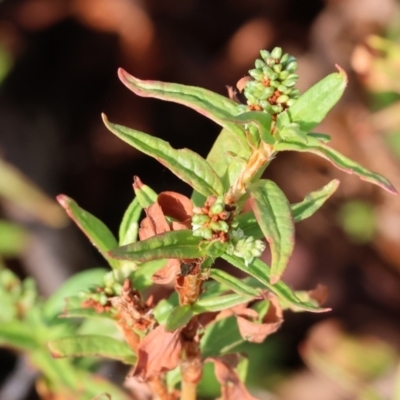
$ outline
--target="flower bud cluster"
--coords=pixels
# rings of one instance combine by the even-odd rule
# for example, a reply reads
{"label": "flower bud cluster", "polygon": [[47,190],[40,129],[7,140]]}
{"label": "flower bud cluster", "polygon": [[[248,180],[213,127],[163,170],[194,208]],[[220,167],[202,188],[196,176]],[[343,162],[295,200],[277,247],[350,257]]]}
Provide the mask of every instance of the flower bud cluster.
{"label": "flower bud cluster", "polygon": [[80,291],[79,296],[84,300],[92,300],[99,303],[104,306],[109,303],[109,297],[120,296],[122,292],[123,284],[126,278],[128,278],[132,272],[132,268],[129,267],[129,265],[124,265],[123,267],[111,271],[106,273],[103,278],[104,286],[95,288],[88,291]]}
{"label": "flower bud cluster", "polygon": [[266,246],[262,240],[255,239],[251,236],[245,236],[244,232],[239,228],[232,231],[231,234],[231,238],[227,252],[227,254],[236,256],[241,258],[245,260],[245,265],[248,266],[253,260],[253,259],[261,256]]}
{"label": "flower bud cluster", "polygon": [[202,237],[207,240],[219,239],[223,242],[227,242],[229,239],[228,232],[230,228],[233,217],[233,213],[234,207],[225,204],[223,196],[210,196],[203,207],[195,207],[193,210],[194,214],[192,218],[192,222],[193,236]]}
{"label": "flower bud cluster", "polygon": [[243,105],[239,106],[241,112],[245,112],[251,110],[265,111],[271,114],[279,114],[294,103],[295,99],[299,97],[300,93],[298,89],[294,88],[299,76],[295,73],[297,69],[297,62],[295,58],[287,53],[282,54],[282,48],[276,47],[270,52],[263,50],[260,51],[262,59],[255,60],[255,69],[250,70],[249,73],[254,80],[248,80],[244,88],[244,94],[247,100],[247,106]]}

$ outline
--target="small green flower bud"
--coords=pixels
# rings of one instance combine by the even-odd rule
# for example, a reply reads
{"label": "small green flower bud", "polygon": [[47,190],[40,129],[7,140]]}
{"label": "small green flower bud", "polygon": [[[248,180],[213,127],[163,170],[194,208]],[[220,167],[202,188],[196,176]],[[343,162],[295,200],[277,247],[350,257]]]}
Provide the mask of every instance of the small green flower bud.
{"label": "small green flower bud", "polygon": [[105,293],[101,293],[99,297],[99,300],[98,300],[100,304],[105,305],[107,304],[108,300],[108,299]]}
{"label": "small green flower bud", "polygon": [[283,90],[281,90],[281,93],[285,95],[289,95],[291,91],[291,88],[284,87],[286,88]]}
{"label": "small green flower bud", "polygon": [[282,95],[277,98],[276,102],[280,104],[285,103],[289,100],[289,96],[286,95]]}
{"label": "small green flower bud", "polygon": [[272,96],[274,92],[274,89],[270,87],[266,87],[262,92],[259,97],[260,100],[265,100]]}
{"label": "small green flower bud", "polygon": [[245,94],[245,96],[250,104],[257,104],[257,100],[256,97],[255,97],[251,94]]}
{"label": "small green flower bud", "polygon": [[260,100],[260,105],[263,109],[264,110],[269,113],[271,114],[272,112],[272,108],[271,104],[267,101],[266,100],[262,100],[261,102]]}
{"label": "small green flower bud", "polygon": [[104,293],[109,296],[113,296],[114,294],[114,289],[110,287],[106,287],[105,289],[104,287]]}
{"label": "small green flower bud", "polygon": [[260,50],[260,54],[264,61],[266,61],[270,56],[270,52],[266,50]]}
{"label": "small green flower bud", "polygon": [[258,80],[262,80],[264,76],[263,72],[257,69],[251,69],[253,70],[249,70],[249,75],[253,77],[254,79]]}
{"label": "small green flower bud", "polygon": [[275,59],[280,59],[282,55],[282,49],[280,47],[276,47],[272,50],[271,55],[271,57]]}
{"label": "small green flower bud", "polygon": [[281,57],[280,62],[283,66],[287,63],[287,62],[289,58],[289,54],[287,53],[286,53]]}
{"label": "small green flower bud", "polygon": [[281,64],[277,64],[273,66],[272,69],[273,69],[275,73],[280,74],[280,73],[282,70],[282,66]]}
{"label": "small green flower bud", "polygon": [[192,225],[200,225],[200,226],[205,224],[206,223],[210,221],[210,217],[208,215],[200,214],[194,214],[192,218]]}
{"label": "small green flower bud", "polygon": [[274,65],[275,65],[275,59],[271,57],[270,57],[266,60],[266,64],[271,67]]}
{"label": "small green flower bud", "polygon": [[265,65],[264,61],[260,60],[262,59],[258,59],[255,61],[255,65],[256,69],[262,69]]}
{"label": "small green flower bud", "polygon": [[280,105],[274,105],[276,106],[272,106],[272,110],[274,114],[277,114],[282,112],[283,111],[283,107]]}
{"label": "small green flower bud", "polygon": [[297,69],[298,65],[296,61],[293,61],[291,62],[287,65],[286,70],[292,73],[294,73]]}
{"label": "small green flower bud", "polygon": [[288,79],[283,82],[283,85],[289,88],[290,87],[292,87],[296,85],[297,81],[297,79],[291,79],[293,80]]}
{"label": "small green flower bud", "polygon": [[297,98],[300,94],[300,90],[298,89],[292,89],[290,93],[290,96],[293,98]]}
{"label": "small green flower bud", "polygon": [[288,107],[292,106],[294,104],[295,100],[296,99],[289,99],[286,104],[287,104]]}
{"label": "small green flower bud", "polygon": [[285,70],[281,72],[280,71],[279,78],[282,81],[286,79],[290,74],[290,72]]}
{"label": "small green flower bud", "polygon": [[278,74],[274,72],[275,73],[273,73],[269,76],[270,80],[274,81],[278,79],[279,75]]}
{"label": "small green flower bud", "polygon": [[115,283],[117,284],[114,284],[113,288],[115,295],[121,295],[122,291],[122,285],[119,283]]}
{"label": "small green flower bud", "polygon": [[104,285],[107,287],[112,287],[114,285],[115,281],[115,277],[113,271],[110,271],[105,274],[103,278]]}
{"label": "small green flower bud", "polygon": [[271,81],[270,84],[271,87],[276,88],[280,85],[280,82],[278,81]]}
{"label": "small green flower bud", "polygon": [[285,86],[282,84],[280,84],[277,88],[278,91],[281,92],[285,91],[287,89],[286,86]]}

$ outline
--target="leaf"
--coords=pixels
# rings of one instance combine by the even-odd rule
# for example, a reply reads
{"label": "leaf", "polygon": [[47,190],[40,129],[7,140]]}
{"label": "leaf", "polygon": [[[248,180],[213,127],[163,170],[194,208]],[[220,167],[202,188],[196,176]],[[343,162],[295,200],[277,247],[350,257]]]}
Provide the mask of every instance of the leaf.
{"label": "leaf", "polygon": [[65,299],[66,304],[63,310],[61,317],[66,318],[114,318],[110,311],[106,311],[99,313],[95,309],[91,308],[82,308],[83,299],[78,296],[70,296]]}
{"label": "leaf", "polygon": [[340,72],[336,73],[333,73],[318,82],[298,98],[291,107],[287,111],[290,117],[291,121],[299,124],[302,132],[309,132],[321,122],[330,110],[338,101],[341,97],[347,84],[347,76],[344,70],[337,65],[336,66]]}
{"label": "leaf", "polygon": [[166,322],[165,330],[171,332],[176,330],[184,326],[189,322],[193,315],[192,309],[190,305],[180,305],[173,309],[169,315]]}
{"label": "leaf", "polygon": [[286,267],[294,247],[294,224],[289,203],[285,195],[275,183],[269,180],[261,180],[250,187],[250,202],[257,220],[263,233],[270,245],[272,258],[271,265],[271,275],[270,280],[272,284],[278,282]]}
{"label": "leaf", "polygon": [[204,298],[200,298],[192,307],[194,314],[200,314],[206,312],[215,312],[230,308],[235,306],[241,304],[251,301],[254,297],[254,296],[243,295],[234,293],[236,294],[231,294],[208,297]]}
{"label": "leaf", "polygon": [[314,214],[337,189],[341,181],[334,179],[322,188],[316,191],[307,194],[302,202],[291,205],[291,208],[294,220],[296,223],[305,219],[309,217]]}
{"label": "leaf", "polygon": [[215,122],[235,134],[242,143],[243,147],[247,145],[243,129],[226,119],[238,114],[238,104],[228,98],[203,88],[188,86],[180,84],[155,81],[146,81],[133,77],[121,68],[118,71],[119,78],[125,86],[136,94],[143,97],[150,97],[173,102],[184,105],[191,108]]}
{"label": "leaf", "polygon": [[308,132],[310,133],[307,133],[307,136],[312,138],[320,140],[322,142],[326,143],[330,142],[331,138],[332,137],[326,134],[312,132]]}
{"label": "leaf", "polygon": [[141,291],[146,289],[154,284],[152,277],[156,272],[164,267],[167,261],[168,260],[162,259],[148,261],[139,265],[137,270],[133,272],[132,280],[134,283],[134,288]]}
{"label": "leaf", "polygon": [[139,226],[139,219],[141,215],[142,209],[138,199],[136,197],[130,204],[124,214],[119,228],[119,245],[124,245],[135,242],[137,239],[138,230]]}
{"label": "leaf", "polygon": [[70,218],[74,221],[84,234],[88,237],[90,241],[99,251],[108,262],[112,268],[118,268],[119,265],[118,261],[114,260],[107,255],[107,252],[119,245],[111,232],[104,223],[94,216],[83,209],[72,199],[64,195],[58,195],[57,200],[66,211]]}
{"label": "leaf", "polygon": [[4,220],[0,220],[0,255],[6,257],[14,257],[21,253],[27,245],[28,241],[28,232],[20,226],[16,224]]}
{"label": "leaf", "polygon": [[120,247],[113,250],[108,253],[110,257],[121,260],[138,261],[143,262],[156,259],[165,258],[197,258],[203,256],[205,253],[200,250],[199,245],[202,239],[198,237],[194,237],[191,230],[178,230],[156,235],[148,239]]}
{"label": "leaf", "polygon": [[54,358],[74,357],[95,356],[99,356],[119,360],[127,364],[135,364],[137,358],[128,345],[124,342],[106,336],[96,335],[80,335],[78,336],[73,336],[51,341],[48,344],[49,350]]}
{"label": "leaf", "polygon": [[[96,268],[79,272],[72,276],[50,297],[46,301],[43,308],[43,314],[49,320],[57,317],[62,312],[65,305],[65,298],[76,295],[82,290],[86,290],[91,287],[96,286],[101,286],[104,284],[103,280],[104,276],[107,272],[107,269],[101,268]],[[81,298],[79,302],[83,302]]]}
{"label": "leaf", "polygon": [[134,176],[134,181],[133,186],[135,193],[137,199],[138,199],[139,203],[143,209],[146,209],[156,202],[158,196],[156,192],[147,185],[143,184],[139,177],[138,176]]}
{"label": "leaf", "polygon": [[260,295],[260,291],[248,285],[242,280],[235,277],[231,275],[224,271],[214,268],[210,269],[210,277],[217,281],[221,283],[234,292],[238,294],[256,297]]}
{"label": "leaf", "polygon": [[258,129],[260,134],[260,138],[265,142],[269,144],[274,144],[276,141],[274,137],[270,134],[272,121],[271,115],[265,112],[261,111],[249,111],[235,116],[235,117],[230,119],[230,121],[241,124],[248,124],[252,123],[256,125]]}
{"label": "leaf", "polygon": [[108,129],[122,140],[146,154],[155,158],[163,165],[185,182],[191,186],[197,191],[205,196],[216,195],[221,195],[224,191],[222,183],[208,162],[196,153],[188,149],[183,149],[177,150],[171,147],[169,143],[163,140],[141,132],[116,124],[110,123],[103,113],[103,121]]}
{"label": "leaf", "polygon": [[179,301],[177,292],[173,292],[168,298],[169,299],[163,299],[159,302],[157,304],[155,307],[153,312],[155,317],[157,321],[160,325],[165,325],[166,322],[171,312],[179,305]]}
{"label": "leaf", "polygon": [[263,284],[266,288],[278,297],[283,302],[292,304],[302,310],[314,312],[325,312],[331,310],[328,308],[320,308],[309,302],[302,302],[286,284],[281,281],[275,284],[270,284],[270,269],[264,262],[259,259],[254,259],[250,265],[246,266],[243,260],[233,255],[224,254],[222,258],[239,269],[253,277]]}
{"label": "leaf", "polygon": [[1,322],[0,327],[0,347],[10,347],[16,349],[20,351],[26,351],[33,350],[39,347],[40,345],[32,334],[32,327],[29,326],[29,324],[16,320],[12,320],[14,321]]}
{"label": "leaf", "polygon": [[212,356],[218,356],[230,353],[239,345],[245,341],[240,334],[235,316],[231,316],[229,317],[214,321],[206,326],[205,330],[200,343],[202,354],[204,358]]}
{"label": "leaf", "polygon": [[322,143],[316,139],[309,138],[308,143],[306,144],[299,142],[283,143],[279,143],[274,146],[274,151],[291,151],[308,152],[313,153],[331,162],[334,166],[343,171],[350,174],[354,174],[358,176],[363,180],[374,184],[393,194],[397,194],[397,190],[393,186],[386,178],[381,175],[372,172],[333,149]]}
{"label": "leaf", "polygon": [[4,161],[0,157],[0,197],[19,207],[38,220],[52,227],[58,228],[64,226],[67,222],[67,218],[57,203],[49,197],[37,186],[12,165]]}
{"label": "leaf", "polygon": [[[206,159],[223,182],[225,191],[227,191],[236,177],[231,174],[228,175],[228,169],[232,163],[235,163],[235,159],[240,157],[246,159],[250,156],[250,149],[247,143],[245,145],[240,141],[238,139],[236,135],[226,129],[223,129],[215,141]],[[192,200],[196,206],[203,206],[205,199],[205,197],[195,191],[192,196]],[[232,153],[236,155],[232,157]]]}

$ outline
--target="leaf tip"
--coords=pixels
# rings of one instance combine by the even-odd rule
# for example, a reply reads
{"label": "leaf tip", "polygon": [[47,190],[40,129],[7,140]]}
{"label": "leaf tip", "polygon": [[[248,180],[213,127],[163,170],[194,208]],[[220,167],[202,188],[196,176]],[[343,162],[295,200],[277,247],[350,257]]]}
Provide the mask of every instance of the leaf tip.
{"label": "leaf tip", "polygon": [[48,348],[52,357],[57,359],[59,358],[63,358],[63,355],[57,350],[53,347],[51,342],[48,342],[47,345]]}
{"label": "leaf tip", "polygon": [[335,66],[339,72],[339,74],[343,76],[345,81],[345,85],[347,85],[348,81],[348,76],[346,72],[339,64],[335,64]]}
{"label": "leaf tip", "polygon": [[63,194],[61,194],[57,196],[56,195],[56,199],[59,204],[65,209],[67,209],[68,208],[71,201],[71,199],[67,196]]}

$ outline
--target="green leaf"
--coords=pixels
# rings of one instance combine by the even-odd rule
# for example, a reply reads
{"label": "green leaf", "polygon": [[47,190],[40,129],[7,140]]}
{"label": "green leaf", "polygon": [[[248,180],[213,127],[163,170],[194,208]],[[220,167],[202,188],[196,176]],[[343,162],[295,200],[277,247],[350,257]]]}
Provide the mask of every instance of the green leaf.
{"label": "green leaf", "polygon": [[331,310],[327,308],[320,308],[309,302],[302,302],[286,284],[281,281],[275,284],[270,284],[270,268],[263,262],[259,259],[254,259],[250,265],[246,266],[243,260],[235,256],[225,254],[221,257],[239,269],[253,277],[263,284],[267,289],[273,293],[282,301],[286,304],[289,303],[297,307],[306,311],[317,312],[325,312]]}
{"label": "green leaf", "polygon": [[279,136],[283,141],[287,142],[291,142],[292,140],[299,141],[305,143],[307,143],[308,139],[307,134],[301,130],[300,131],[300,127],[298,123],[291,123],[286,125],[278,132]]}
{"label": "green leaf", "polygon": [[188,149],[183,149],[177,150],[171,147],[169,143],[163,140],[141,132],[119,125],[110,123],[103,113],[103,121],[108,129],[122,140],[146,154],[155,158],[163,165],[185,182],[191,186],[197,191],[205,196],[216,195],[223,195],[224,189],[221,181],[208,162],[196,153]]}
{"label": "green leaf", "polygon": [[107,256],[107,252],[119,245],[111,232],[102,221],[83,209],[72,199],[64,195],[60,195],[56,198],[60,204],[66,211],[70,218],[74,221],[84,234],[88,237],[90,241],[99,251],[108,262],[112,268],[118,268],[119,262]]}
{"label": "green leaf", "polygon": [[265,142],[269,144],[275,144],[275,138],[270,134],[272,121],[271,115],[265,112],[261,111],[250,111],[235,116],[235,117],[230,119],[230,121],[240,124],[255,124],[258,129],[260,134],[260,138]]}
{"label": "green leaf", "polygon": [[294,224],[289,202],[284,194],[276,184],[269,180],[261,180],[250,187],[251,204],[255,215],[262,231],[270,245],[272,258],[271,265],[271,283],[277,283],[286,267],[294,247]]}
{"label": "green leaf", "polygon": [[306,196],[302,202],[291,205],[291,208],[294,220],[296,223],[305,219],[309,217],[314,214],[337,189],[341,181],[334,179],[322,188],[316,191],[311,192]]}
{"label": "green leaf", "polygon": [[237,346],[244,342],[244,340],[240,334],[235,316],[231,316],[211,323],[206,326],[204,334],[201,339],[200,345],[203,358],[212,357],[232,353]]}
{"label": "green leaf", "polygon": [[309,132],[321,122],[330,110],[338,101],[341,97],[347,84],[347,76],[344,70],[337,66],[339,73],[333,73],[318,82],[298,98],[291,107],[287,111],[292,122],[297,122],[300,126],[301,131],[305,132]]}
{"label": "green leaf", "polygon": [[32,334],[32,329],[30,325],[21,321],[13,320],[14,321],[2,322],[0,325],[0,347],[10,347],[22,351],[28,351],[39,347],[39,343],[37,342]]}
{"label": "green leaf", "polygon": [[92,308],[82,308],[81,304],[83,301],[81,297],[77,296],[70,296],[65,299],[65,306],[62,313],[61,317],[66,318],[113,318],[112,313],[106,311],[102,313],[98,313]]}
{"label": "green leaf", "polygon": [[158,302],[153,311],[155,319],[160,325],[165,324],[171,312],[179,305],[179,301],[177,292],[173,292],[168,298],[169,299],[163,299],[159,302]]}
{"label": "green leaf", "polygon": [[123,84],[136,94],[143,97],[150,97],[173,102],[184,105],[191,108],[215,122],[235,134],[242,143],[243,147],[247,145],[245,137],[244,130],[228,120],[228,118],[238,114],[238,104],[228,98],[208,90],[202,88],[173,83],[169,83],[156,81],[146,81],[133,77],[121,68],[118,71],[119,77]]}
{"label": "green leaf", "polygon": [[28,240],[28,233],[20,226],[16,224],[8,222],[9,221],[0,220],[0,255],[7,257],[14,257],[18,255],[23,251],[27,244]]}
{"label": "green leaf", "polygon": [[141,205],[136,197],[130,204],[124,214],[119,229],[119,245],[124,245],[135,242],[137,239],[138,230],[139,226],[139,219],[141,215],[142,209]]}
{"label": "green leaf", "polygon": [[331,138],[329,135],[320,133],[310,132],[306,134],[308,135],[306,136],[313,138],[313,139],[317,139],[321,141],[322,142],[326,143],[330,142]]}
{"label": "green leaf", "polygon": [[217,281],[221,283],[234,292],[238,294],[257,297],[260,293],[260,291],[248,285],[242,280],[235,277],[229,274],[224,271],[214,268],[210,269],[210,277]]}
{"label": "green leaf", "polygon": [[91,287],[96,286],[100,286],[104,284],[103,279],[104,275],[107,273],[107,269],[101,268],[95,268],[79,272],[72,276],[50,297],[46,301],[43,308],[43,315],[49,320],[57,317],[62,312],[65,305],[65,298],[76,295],[82,290],[86,290]]}
{"label": "green leaf", "polygon": [[124,342],[106,336],[96,335],[82,335],[76,336],[67,337],[52,341],[47,344],[51,353],[54,358],[74,357],[95,356],[99,356],[119,360],[127,364],[135,364],[137,358],[128,345]]}
{"label": "green leaf", "polygon": [[148,239],[120,247],[113,250],[108,253],[111,257],[121,260],[138,261],[143,262],[163,258],[196,258],[204,256],[204,251],[201,251],[199,247],[202,238],[194,237],[191,230],[178,230],[156,235]]}
{"label": "green leaf", "polygon": [[133,272],[132,280],[134,288],[141,291],[155,284],[153,283],[152,277],[158,270],[164,267],[168,260],[162,259],[157,259],[155,260],[148,261],[139,265],[137,270]]}
{"label": "green leaf", "polygon": [[189,322],[193,315],[193,311],[190,305],[180,305],[175,308],[172,311],[169,315],[166,321],[166,325],[165,329],[168,331],[174,331],[184,326]]}
{"label": "green leaf", "polygon": [[154,190],[147,185],[143,184],[137,176],[135,176],[134,179],[134,185],[133,185],[136,197],[138,199],[140,206],[144,209],[148,208],[150,206],[157,201],[158,195]]}
{"label": "green leaf", "polygon": [[255,296],[244,295],[238,294],[234,294],[230,294],[214,296],[204,298],[200,298],[192,307],[193,312],[196,314],[200,314],[206,312],[215,312],[230,308],[235,306],[241,304],[251,301]]}
{"label": "green leaf", "polygon": [[277,143],[274,147],[275,151],[291,151],[308,152],[313,153],[331,162],[334,166],[343,171],[350,174],[355,174],[363,180],[374,184],[393,194],[397,194],[397,190],[393,186],[386,178],[381,175],[372,172],[333,149],[322,143],[316,139],[309,138],[308,143],[306,144],[299,142],[283,143]]}
{"label": "green leaf", "polygon": [[[234,176],[232,170],[229,174],[228,171],[232,163],[237,163],[236,159],[241,158],[247,159],[250,155],[250,150],[248,144],[243,145],[242,141],[239,141],[236,135],[226,129],[223,129],[215,141],[206,159],[223,182],[225,191],[227,191],[236,178],[238,173]],[[205,197],[195,191],[192,196],[192,200],[196,206],[203,206],[205,199]]]}

